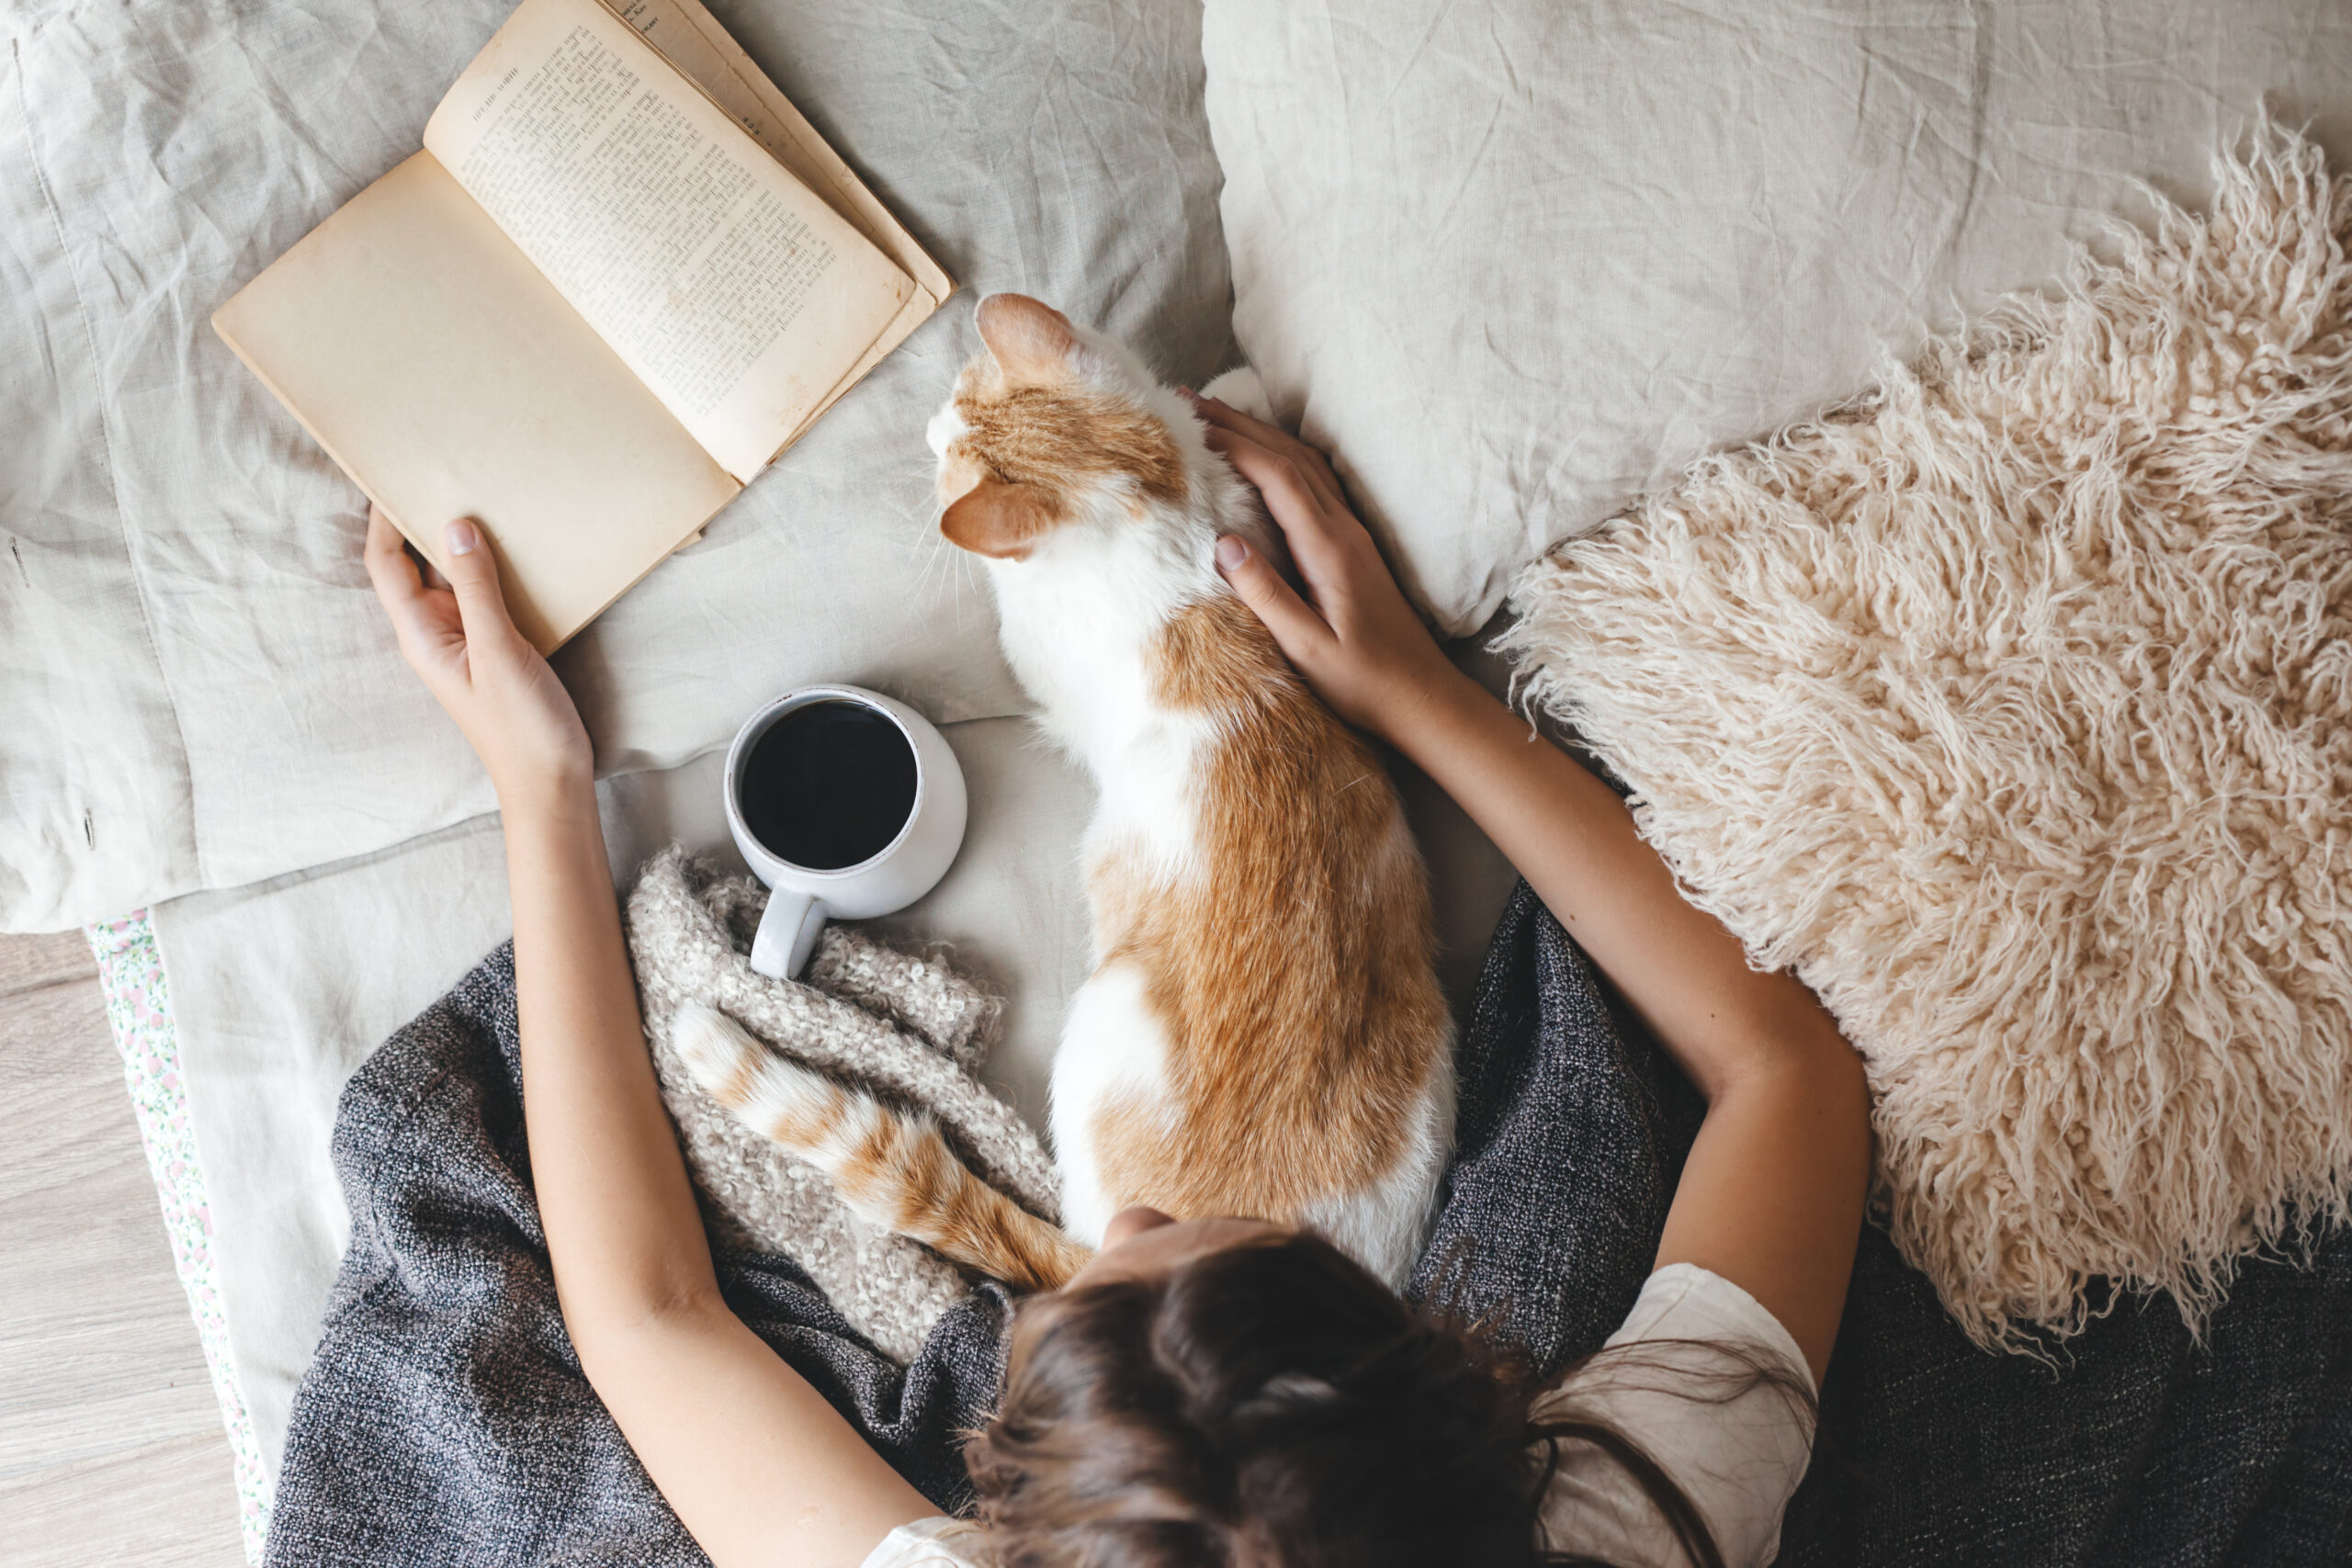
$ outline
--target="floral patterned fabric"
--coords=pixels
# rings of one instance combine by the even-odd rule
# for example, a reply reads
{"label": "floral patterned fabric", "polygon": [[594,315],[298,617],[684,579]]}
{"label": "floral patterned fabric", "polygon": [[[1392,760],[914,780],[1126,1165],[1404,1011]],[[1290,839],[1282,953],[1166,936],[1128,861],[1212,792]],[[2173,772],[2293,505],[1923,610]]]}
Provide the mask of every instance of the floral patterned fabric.
{"label": "floral patterned fabric", "polygon": [[259,1450],[230,1360],[225,1319],[212,1260],[209,1210],[183,1082],[170,995],[152,925],[144,909],[84,929],[98,964],[101,988],[181,1283],[189,1303],[232,1448],[241,1529],[247,1558],[258,1563],[268,1520],[271,1496]]}

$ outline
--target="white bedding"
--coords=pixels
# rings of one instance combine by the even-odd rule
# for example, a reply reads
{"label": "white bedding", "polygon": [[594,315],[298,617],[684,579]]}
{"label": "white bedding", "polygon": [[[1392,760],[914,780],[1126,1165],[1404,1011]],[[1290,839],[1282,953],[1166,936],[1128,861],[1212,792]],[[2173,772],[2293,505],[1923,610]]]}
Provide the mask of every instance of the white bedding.
{"label": "white bedding", "polygon": [[[359,495],[209,330],[209,312],[329,212],[416,147],[426,114],[512,2],[58,0],[12,8],[0,28],[0,930],[57,929],[199,888],[226,888],[386,847],[487,810],[488,789],[461,742],[401,668],[361,570]],[[968,302],[987,289],[1024,288],[1131,340],[1176,377],[1202,380],[1234,361],[1193,0],[719,0],[713,11],[965,288],[722,515],[558,656],[610,773],[673,764],[721,741],[757,702],[796,683],[842,678],[902,693],[949,721],[1019,712],[978,573],[934,540],[925,423],[973,347]]]}

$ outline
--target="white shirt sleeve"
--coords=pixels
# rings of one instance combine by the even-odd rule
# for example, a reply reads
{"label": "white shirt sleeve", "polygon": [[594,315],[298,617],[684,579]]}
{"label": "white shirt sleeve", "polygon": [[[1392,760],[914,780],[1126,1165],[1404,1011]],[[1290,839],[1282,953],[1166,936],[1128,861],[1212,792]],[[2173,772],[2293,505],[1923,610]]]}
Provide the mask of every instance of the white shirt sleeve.
{"label": "white shirt sleeve", "polygon": [[[1760,1568],[1777,1556],[1781,1517],[1809,1462],[1815,1420],[1810,1405],[1785,1387],[1756,1380],[1758,1368],[1785,1375],[1808,1393],[1815,1387],[1801,1351],[1778,1319],[1737,1285],[1694,1265],[1676,1264],[1653,1273],[1609,1348],[1536,1403],[1536,1420],[1571,1416],[1607,1425],[1644,1450],[1679,1484],[1708,1525],[1727,1568]],[[1565,1442],[1540,1515],[1546,1546],[1596,1556],[1628,1568],[1679,1568],[1686,1560],[1662,1514],[1613,1459],[1589,1443]]]}
{"label": "white shirt sleeve", "polygon": [[862,1568],[976,1568],[971,1559],[956,1549],[957,1537],[971,1537],[976,1528],[967,1522],[944,1516],[913,1521],[897,1528],[883,1539],[865,1561]]}

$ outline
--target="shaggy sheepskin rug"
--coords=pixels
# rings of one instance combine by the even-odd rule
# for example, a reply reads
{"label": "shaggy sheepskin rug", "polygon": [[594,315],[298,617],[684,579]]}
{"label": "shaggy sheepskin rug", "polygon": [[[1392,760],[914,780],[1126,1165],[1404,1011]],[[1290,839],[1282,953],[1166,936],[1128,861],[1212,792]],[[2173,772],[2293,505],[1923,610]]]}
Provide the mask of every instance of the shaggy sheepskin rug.
{"label": "shaggy sheepskin rug", "polygon": [[2112,261],[2079,259],[2061,299],[2013,301],[1968,335],[1939,342],[1857,401],[1752,447],[1704,460],[1676,488],[1528,569],[1513,595],[1523,693],[1572,725],[1634,791],[1641,827],[1696,900],[1742,939],[1759,965],[1794,967],[1866,1056],[1876,1105],[1878,1217],[1972,1337],[1990,1348],[2048,1348],[2126,1291],[2169,1291],[2194,1328],[2227,1290],[2235,1261],[2345,1213],[2352,1179],[2352,180],[2331,180],[2316,148],[2266,123],[2224,166],[2209,218],[2169,208]]}

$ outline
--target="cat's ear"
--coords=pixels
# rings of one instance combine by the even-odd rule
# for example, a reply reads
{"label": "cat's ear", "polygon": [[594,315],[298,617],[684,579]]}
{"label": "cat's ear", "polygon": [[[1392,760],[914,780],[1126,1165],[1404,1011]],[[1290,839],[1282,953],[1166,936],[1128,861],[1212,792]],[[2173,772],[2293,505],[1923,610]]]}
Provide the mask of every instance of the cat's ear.
{"label": "cat's ear", "polygon": [[1018,382],[1055,379],[1066,370],[1078,340],[1068,317],[1037,300],[1019,294],[997,293],[981,299],[976,310],[976,321],[982,340],[1006,375]]}
{"label": "cat's ear", "polygon": [[1018,560],[1027,558],[1036,539],[1051,529],[1060,517],[1057,498],[1044,488],[983,477],[976,485],[946,508],[940,522],[941,532],[949,541],[967,550],[994,558]]}

